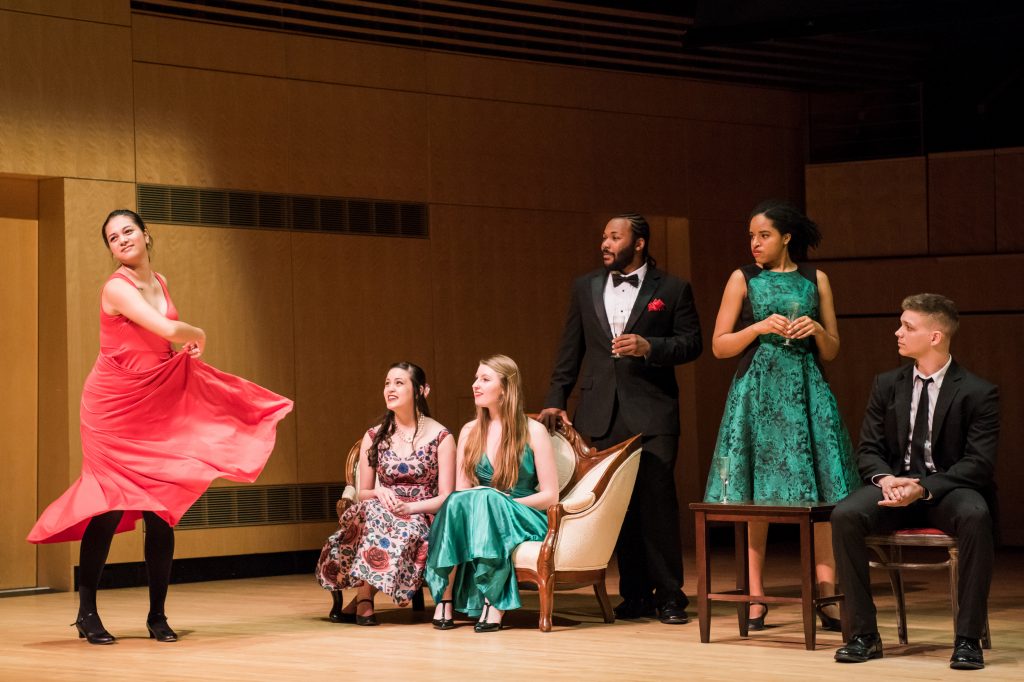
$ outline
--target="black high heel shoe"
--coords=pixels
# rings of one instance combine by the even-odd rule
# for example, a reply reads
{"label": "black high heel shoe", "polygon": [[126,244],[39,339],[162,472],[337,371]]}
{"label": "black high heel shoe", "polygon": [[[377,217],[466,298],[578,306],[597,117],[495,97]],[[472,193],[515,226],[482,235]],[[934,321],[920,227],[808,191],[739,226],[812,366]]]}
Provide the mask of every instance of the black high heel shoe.
{"label": "black high heel shoe", "polygon": [[346,613],[342,610],[343,604],[342,593],[339,591],[331,591],[333,604],[328,616],[331,623],[356,623],[356,618],[355,613]]}
{"label": "black high heel shoe", "polygon": [[165,614],[151,614],[147,619],[147,628],[150,638],[154,639],[159,642],[174,642],[178,641],[178,636],[169,625]]}
{"label": "black high heel shoe", "polygon": [[824,610],[824,606],[819,605],[815,607],[815,609],[820,619],[822,629],[826,631],[841,632],[842,628],[841,620],[827,615]]}
{"label": "black high heel shoe", "polygon": [[[377,626],[379,624],[374,613],[368,616],[361,616],[357,613],[355,616],[355,621],[357,625],[364,626]],[[358,604],[366,602],[371,604],[371,608],[373,604],[373,599],[361,599],[356,602],[358,609]]]}
{"label": "black high heel shoe", "polygon": [[100,645],[113,644],[117,639],[107,631],[103,625],[97,613],[93,612],[84,615],[80,615],[73,624],[77,629],[79,637],[87,640],[89,644]]}
{"label": "black high heel shoe", "polygon": [[435,629],[444,630],[452,629],[456,627],[456,625],[453,619],[445,617],[447,610],[446,604],[452,604],[451,598],[437,602],[442,607],[440,619],[432,619],[432,624]]}
{"label": "black high heel shoe", "polygon": [[765,629],[765,618],[768,611],[768,605],[760,602],[751,602],[751,605],[759,605],[764,607],[764,610],[760,616],[755,618],[753,617],[748,617],[748,631],[761,631]]}
{"label": "black high heel shoe", "polygon": [[483,611],[480,618],[474,626],[474,631],[478,633],[489,632],[495,632],[502,629],[502,624],[500,621],[495,623],[487,622],[487,618],[491,607],[490,603],[485,603]]}

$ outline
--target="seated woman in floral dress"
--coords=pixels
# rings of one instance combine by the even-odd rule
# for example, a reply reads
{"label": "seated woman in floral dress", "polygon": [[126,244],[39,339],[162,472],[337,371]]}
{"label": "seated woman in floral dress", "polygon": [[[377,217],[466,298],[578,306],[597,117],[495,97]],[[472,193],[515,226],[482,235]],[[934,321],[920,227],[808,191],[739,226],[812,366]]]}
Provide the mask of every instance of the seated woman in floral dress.
{"label": "seated woman in floral dress", "polygon": [[[387,410],[379,425],[368,430],[361,442],[359,502],[343,512],[337,531],[329,537],[321,553],[316,569],[316,575],[321,585],[332,593],[333,606],[328,616],[332,622],[377,625],[373,605],[375,592],[384,592],[399,606],[406,606],[422,585],[428,549],[428,537],[433,517],[455,486],[455,444],[447,429],[430,417],[426,400],[429,390],[424,371],[414,363],[398,362],[389,369],[384,387],[384,397]],[[343,588],[357,588],[356,597],[342,607]]]}

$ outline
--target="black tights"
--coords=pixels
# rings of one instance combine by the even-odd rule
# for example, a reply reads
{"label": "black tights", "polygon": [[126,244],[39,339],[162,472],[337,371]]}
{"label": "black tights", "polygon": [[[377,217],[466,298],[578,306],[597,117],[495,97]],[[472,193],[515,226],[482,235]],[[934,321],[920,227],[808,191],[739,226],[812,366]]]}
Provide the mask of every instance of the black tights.
{"label": "black tights", "polygon": [[[89,523],[82,538],[80,553],[79,592],[80,599],[79,616],[96,612],[96,594],[112,540],[124,512],[116,510],[93,517]],[[144,553],[148,576],[150,603],[149,616],[160,616],[164,614],[164,605],[169,584],[174,546],[174,535],[173,528],[153,512],[144,511],[145,531]]]}

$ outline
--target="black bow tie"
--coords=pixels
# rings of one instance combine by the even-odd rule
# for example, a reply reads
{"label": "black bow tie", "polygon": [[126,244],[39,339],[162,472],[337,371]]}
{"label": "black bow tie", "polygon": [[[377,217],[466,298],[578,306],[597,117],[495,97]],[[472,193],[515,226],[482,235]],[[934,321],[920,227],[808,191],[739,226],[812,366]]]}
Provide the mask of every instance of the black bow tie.
{"label": "black bow tie", "polygon": [[639,278],[637,274],[625,275],[614,272],[612,274],[613,287],[617,287],[624,283],[628,283],[635,287],[639,287]]}

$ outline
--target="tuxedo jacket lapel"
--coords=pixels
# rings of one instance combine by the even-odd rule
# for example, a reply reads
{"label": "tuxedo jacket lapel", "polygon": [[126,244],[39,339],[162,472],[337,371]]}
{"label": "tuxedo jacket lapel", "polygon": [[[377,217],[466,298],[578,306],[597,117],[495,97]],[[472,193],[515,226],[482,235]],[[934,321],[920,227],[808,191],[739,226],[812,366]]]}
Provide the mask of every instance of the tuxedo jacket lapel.
{"label": "tuxedo jacket lapel", "polygon": [[625,328],[625,333],[630,333],[651,300],[655,291],[656,291],[661,278],[660,273],[652,267],[648,267],[648,271],[641,285],[635,302]]}
{"label": "tuxedo jacket lapel", "polygon": [[901,374],[895,386],[895,405],[897,424],[898,448],[897,453],[901,461],[908,447],[910,435],[910,415],[911,397],[913,386],[913,365],[908,365]]}
{"label": "tuxedo jacket lapel", "polygon": [[931,441],[935,443],[935,434],[941,433],[941,427],[954,398],[960,389],[962,381],[962,371],[954,361],[947,371],[942,383],[933,413],[932,422]]}
{"label": "tuxedo jacket lapel", "polygon": [[591,284],[592,299],[596,316],[601,327],[608,338],[610,347],[612,335],[604,300],[604,292],[607,280],[607,274],[598,274],[592,279]]}

